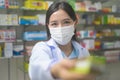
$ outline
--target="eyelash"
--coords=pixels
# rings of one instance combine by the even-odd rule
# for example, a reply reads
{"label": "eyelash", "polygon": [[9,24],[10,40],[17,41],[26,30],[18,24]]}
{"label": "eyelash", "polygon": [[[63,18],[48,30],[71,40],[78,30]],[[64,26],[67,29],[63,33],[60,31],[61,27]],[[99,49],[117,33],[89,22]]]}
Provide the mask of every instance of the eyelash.
{"label": "eyelash", "polygon": [[66,21],[63,23],[67,24],[72,23],[70,21]]}

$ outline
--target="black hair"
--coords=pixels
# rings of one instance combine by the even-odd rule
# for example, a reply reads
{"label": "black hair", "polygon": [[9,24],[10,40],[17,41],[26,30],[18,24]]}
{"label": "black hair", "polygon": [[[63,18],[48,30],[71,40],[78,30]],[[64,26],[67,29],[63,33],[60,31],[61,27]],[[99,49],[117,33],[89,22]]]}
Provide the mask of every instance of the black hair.
{"label": "black hair", "polygon": [[[75,12],[72,7],[68,2],[62,1],[55,1],[57,2],[53,2],[53,4],[51,4],[47,11],[46,16],[46,27],[48,36],[50,39],[50,32],[48,26],[50,17],[52,14],[60,9],[64,10],[70,17],[73,21],[76,21],[77,20]],[[75,34],[72,38],[73,40],[77,40],[76,37],[76,36]],[[76,29],[75,32],[76,34]]]}

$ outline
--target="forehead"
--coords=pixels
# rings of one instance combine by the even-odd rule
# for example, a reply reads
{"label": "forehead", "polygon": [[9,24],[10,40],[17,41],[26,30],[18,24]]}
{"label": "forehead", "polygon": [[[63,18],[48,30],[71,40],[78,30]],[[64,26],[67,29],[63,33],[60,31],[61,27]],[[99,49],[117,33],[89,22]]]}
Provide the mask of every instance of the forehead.
{"label": "forehead", "polygon": [[72,19],[70,17],[64,10],[60,9],[59,10],[55,12],[50,16],[50,21],[49,19],[50,23],[52,21],[58,21],[68,18]]}

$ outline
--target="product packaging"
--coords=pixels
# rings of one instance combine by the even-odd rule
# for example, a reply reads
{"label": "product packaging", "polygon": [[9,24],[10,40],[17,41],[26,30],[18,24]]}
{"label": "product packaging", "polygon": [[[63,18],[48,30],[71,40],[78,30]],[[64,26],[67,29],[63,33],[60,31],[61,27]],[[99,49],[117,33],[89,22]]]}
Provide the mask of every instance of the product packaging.
{"label": "product packaging", "polygon": [[90,73],[98,75],[103,74],[105,72],[106,58],[102,56],[89,56],[91,57],[83,58],[77,61],[75,68],[74,68],[70,71],[73,72],[83,74],[90,74]]}
{"label": "product packaging", "polygon": [[24,32],[23,36],[24,40],[29,41],[44,40],[47,40],[47,35],[46,31],[27,31],[29,32]]}
{"label": "product packaging", "polygon": [[4,54],[6,58],[11,58],[13,55],[13,43],[7,42],[5,44],[4,50]]}
{"label": "product packaging", "polygon": [[13,48],[13,55],[18,56],[19,55],[23,55],[24,50],[24,46],[22,45],[14,45]]}

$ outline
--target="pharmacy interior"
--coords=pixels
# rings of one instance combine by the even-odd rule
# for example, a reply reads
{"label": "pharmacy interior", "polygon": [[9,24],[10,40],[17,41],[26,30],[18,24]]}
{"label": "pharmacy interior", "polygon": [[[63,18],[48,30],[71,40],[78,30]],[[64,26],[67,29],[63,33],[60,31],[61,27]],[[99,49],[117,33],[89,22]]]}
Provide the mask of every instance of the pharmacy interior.
{"label": "pharmacy interior", "polygon": [[[48,39],[48,38],[45,25],[45,17],[46,11],[48,8],[55,0],[0,0],[0,80],[30,80],[28,76],[28,68],[29,60],[31,53],[31,51],[35,43],[39,41],[44,41]],[[105,59],[105,67],[106,67],[105,71],[100,78],[102,80],[119,80],[120,78],[120,26],[120,5],[119,7],[120,0],[65,0],[67,1],[71,4],[77,15],[79,19],[77,26],[76,24],[77,30],[75,34],[76,35],[79,42],[82,46],[88,49],[91,55],[96,56],[104,57]]]}

